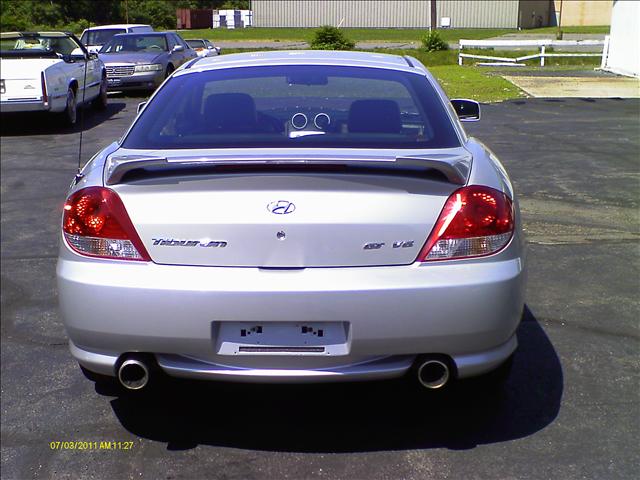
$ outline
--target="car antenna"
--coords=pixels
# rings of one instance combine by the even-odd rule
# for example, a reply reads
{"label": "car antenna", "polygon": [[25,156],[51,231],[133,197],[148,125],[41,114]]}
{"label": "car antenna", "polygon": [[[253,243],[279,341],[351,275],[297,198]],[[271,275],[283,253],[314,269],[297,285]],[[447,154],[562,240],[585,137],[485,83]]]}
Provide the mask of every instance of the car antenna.
{"label": "car antenna", "polygon": [[[82,107],[80,110],[80,135],[79,142],[78,163],[78,167],[77,172],[75,176],[76,180],[76,183],[85,175],[81,173],[82,167],[82,144],[83,140],[84,120],[85,97],[86,95],[86,84],[87,72],[89,57],[88,49],[86,54],[83,50],[84,57],[84,70],[83,79],[82,102]],[[89,20],[87,23],[87,29],[91,28],[90,27],[91,23]],[[80,44],[82,49],[84,48],[80,39]]]}

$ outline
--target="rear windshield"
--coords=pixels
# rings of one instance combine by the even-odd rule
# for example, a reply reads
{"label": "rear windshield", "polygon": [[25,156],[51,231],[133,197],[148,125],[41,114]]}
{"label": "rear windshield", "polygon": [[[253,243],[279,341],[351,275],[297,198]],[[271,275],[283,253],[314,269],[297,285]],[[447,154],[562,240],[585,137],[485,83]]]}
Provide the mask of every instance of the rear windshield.
{"label": "rear windshield", "polygon": [[117,34],[126,33],[125,29],[102,29],[98,30],[92,30],[82,33],[81,41],[84,45],[99,46],[103,45],[109,41],[113,36]]}
{"label": "rear windshield", "polygon": [[158,92],[129,132],[123,144],[125,148],[144,149],[263,147],[445,148],[460,146],[454,129],[442,103],[426,78],[419,74],[376,68],[296,65],[284,66],[243,67],[194,73],[174,77]]}

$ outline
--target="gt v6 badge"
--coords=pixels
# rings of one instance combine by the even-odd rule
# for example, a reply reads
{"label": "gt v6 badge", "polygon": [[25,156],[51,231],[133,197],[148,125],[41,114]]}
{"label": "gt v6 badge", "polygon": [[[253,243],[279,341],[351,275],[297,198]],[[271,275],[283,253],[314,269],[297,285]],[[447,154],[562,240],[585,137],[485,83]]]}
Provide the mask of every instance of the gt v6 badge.
{"label": "gt v6 badge", "polygon": [[[407,241],[394,241],[391,247],[395,249],[400,248],[410,248],[414,246],[414,240],[409,240]],[[378,243],[374,242],[366,243],[363,247],[364,250],[376,250],[380,249],[385,246],[385,242],[380,242]]]}
{"label": "gt v6 badge", "polygon": [[296,207],[294,203],[284,200],[280,200],[271,202],[267,205],[267,209],[272,213],[280,215],[293,213],[295,211]]}
{"label": "gt v6 badge", "polygon": [[164,239],[159,239],[153,238],[152,240],[154,246],[172,246],[193,247],[216,248],[216,247],[223,248],[229,244],[225,241],[211,241],[207,239],[203,240],[186,240]]}

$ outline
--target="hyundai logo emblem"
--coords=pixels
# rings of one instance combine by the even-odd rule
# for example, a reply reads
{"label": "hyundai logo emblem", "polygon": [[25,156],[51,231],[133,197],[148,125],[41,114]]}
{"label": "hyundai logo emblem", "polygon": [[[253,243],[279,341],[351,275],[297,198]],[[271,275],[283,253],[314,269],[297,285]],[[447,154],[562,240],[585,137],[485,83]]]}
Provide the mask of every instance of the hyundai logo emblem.
{"label": "hyundai logo emblem", "polygon": [[280,215],[293,213],[296,208],[294,203],[284,200],[280,200],[272,202],[267,205],[267,209],[272,213]]}

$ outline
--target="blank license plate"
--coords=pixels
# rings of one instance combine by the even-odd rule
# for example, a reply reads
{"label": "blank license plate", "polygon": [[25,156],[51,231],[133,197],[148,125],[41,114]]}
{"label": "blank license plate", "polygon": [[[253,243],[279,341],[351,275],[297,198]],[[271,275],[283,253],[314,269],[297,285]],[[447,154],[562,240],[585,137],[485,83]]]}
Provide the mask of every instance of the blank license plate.
{"label": "blank license plate", "polygon": [[215,346],[218,354],[224,355],[348,355],[348,346],[347,342],[349,324],[345,322],[275,322],[263,323],[241,322],[214,322],[214,328]]}

